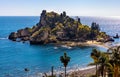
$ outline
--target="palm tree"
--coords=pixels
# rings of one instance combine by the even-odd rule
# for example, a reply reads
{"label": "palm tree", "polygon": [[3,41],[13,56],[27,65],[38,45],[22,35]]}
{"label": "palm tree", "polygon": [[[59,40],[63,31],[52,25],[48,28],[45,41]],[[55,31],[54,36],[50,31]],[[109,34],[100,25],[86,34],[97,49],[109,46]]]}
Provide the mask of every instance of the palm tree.
{"label": "palm tree", "polygon": [[91,55],[92,59],[93,57],[94,63],[91,64],[97,65],[96,66],[96,76],[98,77],[97,67],[98,67],[99,59],[101,53],[99,53],[101,52],[96,49],[93,49]]}
{"label": "palm tree", "polygon": [[60,60],[63,64],[65,68],[65,77],[66,77],[66,68],[68,64],[69,60],[70,62],[70,57],[66,55],[68,54],[64,53],[64,55],[60,57]]}
{"label": "palm tree", "polygon": [[99,66],[99,71],[101,72],[102,76],[103,77],[103,76],[105,73],[103,72],[106,72],[108,65],[110,68],[109,58],[107,54],[103,53],[96,49],[93,49],[91,55],[92,59],[93,57],[94,63],[89,64],[92,65],[96,65],[96,76],[98,77],[98,64]]}
{"label": "palm tree", "polygon": [[113,51],[110,53],[112,53],[110,57],[110,60],[113,67],[113,76],[115,77],[119,77],[119,73],[120,63],[120,46],[118,46],[116,47],[111,48],[107,51],[110,52],[108,51]]}
{"label": "palm tree", "polygon": [[101,55],[99,59],[100,68],[101,70],[100,69],[102,76],[103,77],[104,77],[106,73],[106,71],[108,68],[106,67],[110,66],[109,59],[108,55],[104,53],[101,53]]}
{"label": "palm tree", "polygon": [[91,56],[94,60],[94,63],[92,63],[96,65],[96,76],[98,76],[97,73],[97,65],[99,65],[99,70],[101,73],[102,77],[104,77],[107,72],[108,74],[108,76],[111,77],[119,77],[120,73],[120,46],[116,46],[118,47],[113,47],[107,50],[109,51],[106,51],[110,53],[103,53],[95,49],[92,50]]}

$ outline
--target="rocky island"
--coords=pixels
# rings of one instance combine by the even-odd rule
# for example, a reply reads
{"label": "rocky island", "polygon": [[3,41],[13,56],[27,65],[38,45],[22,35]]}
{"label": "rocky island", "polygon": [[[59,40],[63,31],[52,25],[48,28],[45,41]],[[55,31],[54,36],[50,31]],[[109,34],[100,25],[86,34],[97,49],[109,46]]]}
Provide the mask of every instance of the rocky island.
{"label": "rocky island", "polygon": [[48,12],[45,10],[43,10],[41,14],[39,22],[34,26],[31,28],[27,27],[23,29],[18,30],[17,32],[13,32],[9,35],[9,39],[13,41],[29,41],[31,45],[32,44],[43,44],[54,43],[58,43],[66,41],[82,42],[86,42],[88,40],[94,40],[102,42],[113,41],[105,32],[101,32],[100,29],[99,24],[96,24],[94,21],[91,25],[91,27],[82,24],[79,17],[76,17],[76,19],[72,18],[71,17],[66,15],[66,12],[64,12],[60,14],[53,12]]}

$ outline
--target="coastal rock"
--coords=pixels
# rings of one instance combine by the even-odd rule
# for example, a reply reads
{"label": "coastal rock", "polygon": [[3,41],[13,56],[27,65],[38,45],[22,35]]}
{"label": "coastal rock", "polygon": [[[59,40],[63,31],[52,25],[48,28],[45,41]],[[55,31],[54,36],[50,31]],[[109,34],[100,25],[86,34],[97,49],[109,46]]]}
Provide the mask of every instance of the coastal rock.
{"label": "coastal rock", "polygon": [[30,38],[30,44],[42,44],[47,43],[48,37],[48,32],[46,31],[41,32],[39,35],[38,35]]}
{"label": "coastal rock", "polygon": [[114,39],[113,38],[109,38],[104,41],[106,42],[114,42]]}
{"label": "coastal rock", "polygon": [[114,35],[113,38],[119,38],[118,32],[115,37]]}
{"label": "coastal rock", "polygon": [[29,40],[29,37],[25,36],[27,37],[22,37],[21,39],[22,41],[26,41]]}
{"label": "coastal rock", "polygon": [[43,10],[41,14],[40,20],[39,24],[42,26],[43,26],[47,25],[46,18],[46,10]]}
{"label": "coastal rock", "polygon": [[18,33],[13,32],[9,35],[8,39],[15,41],[16,41],[17,37],[18,37],[17,34]]}
{"label": "coastal rock", "polygon": [[30,32],[26,29],[21,29],[17,31],[17,34],[19,38],[23,37],[30,36]]}

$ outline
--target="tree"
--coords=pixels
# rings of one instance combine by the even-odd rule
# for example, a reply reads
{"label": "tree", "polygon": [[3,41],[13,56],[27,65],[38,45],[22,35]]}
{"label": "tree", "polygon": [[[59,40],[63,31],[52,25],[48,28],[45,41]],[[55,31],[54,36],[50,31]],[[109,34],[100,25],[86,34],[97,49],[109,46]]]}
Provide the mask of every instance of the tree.
{"label": "tree", "polygon": [[66,13],[67,12],[63,11],[63,17],[66,17]]}
{"label": "tree", "polygon": [[109,58],[107,54],[103,53],[101,53],[101,55],[99,59],[100,68],[101,70],[100,69],[102,77],[105,77],[106,72],[107,68],[110,64],[109,62]]}
{"label": "tree", "polygon": [[101,53],[96,49],[93,49],[91,55],[92,59],[93,57],[94,63],[91,63],[96,65],[96,76],[98,77],[98,74],[97,69],[98,71],[97,66],[99,62],[99,58]]}
{"label": "tree", "polygon": [[91,26],[91,34],[90,35],[92,40],[97,38],[95,37],[99,34],[100,30],[99,24],[96,24],[94,21]]}
{"label": "tree", "polygon": [[[103,77],[107,76],[106,75],[106,73],[108,73],[108,77],[119,77],[120,75],[120,46],[115,46],[117,47],[112,47],[108,49],[107,53],[104,53],[99,51],[95,49],[94,48],[91,54],[91,56],[94,60],[94,63],[93,64],[99,65],[99,70],[102,76]],[[96,70],[97,70],[97,66],[96,65]],[[97,74],[97,73],[96,71],[96,76]]]}
{"label": "tree", "polygon": [[118,47],[114,47],[109,49],[108,50],[109,53],[111,50],[110,61],[113,67],[113,76],[115,77],[119,77],[120,63],[120,46],[116,46]]}
{"label": "tree", "polygon": [[70,57],[66,55],[68,54],[66,53],[64,53],[64,55],[60,57],[60,60],[63,64],[65,68],[65,77],[66,77],[66,68],[68,64],[69,60],[70,62]]}
{"label": "tree", "polygon": [[100,29],[99,24],[97,24],[94,22],[92,22],[91,29],[94,30],[100,31]]}
{"label": "tree", "polygon": [[92,65],[96,65],[96,76],[98,77],[98,64],[99,66],[99,72],[101,72],[102,77],[104,77],[108,69],[108,67],[111,68],[111,64],[109,62],[109,58],[108,54],[106,54],[102,52],[98,51],[100,50],[94,49],[93,48],[91,55],[92,59],[93,57],[94,63],[89,64]]}

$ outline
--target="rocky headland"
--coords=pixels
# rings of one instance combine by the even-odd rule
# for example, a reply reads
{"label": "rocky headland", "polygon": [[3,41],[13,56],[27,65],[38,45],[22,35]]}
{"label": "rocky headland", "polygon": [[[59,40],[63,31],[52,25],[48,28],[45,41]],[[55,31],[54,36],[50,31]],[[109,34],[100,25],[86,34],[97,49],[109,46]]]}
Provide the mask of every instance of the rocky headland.
{"label": "rocky headland", "polygon": [[80,42],[85,42],[89,40],[95,40],[99,42],[115,41],[109,37],[105,32],[101,32],[100,29],[99,24],[98,24],[94,22],[91,25],[91,27],[82,24],[79,17],[73,18],[70,17],[66,15],[66,12],[64,12],[60,14],[53,12],[48,12],[45,10],[43,10],[41,14],[39,22],[31,28],[27,27],[23,29],[18,30],[17,32],[13,32],[9,35],[9,39],[13,41],[29,41],[31,45],[32,44],[40,44],[57,43],[61,43],[65,41]]}

